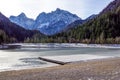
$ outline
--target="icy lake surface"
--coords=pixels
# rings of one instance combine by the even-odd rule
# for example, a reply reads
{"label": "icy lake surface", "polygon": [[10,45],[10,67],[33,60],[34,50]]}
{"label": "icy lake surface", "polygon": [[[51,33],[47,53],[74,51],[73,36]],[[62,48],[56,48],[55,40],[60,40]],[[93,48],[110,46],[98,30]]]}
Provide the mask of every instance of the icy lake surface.
{"label": "icy lake surface", "polygon": [[103,58],[116,57],[120,57],[120,45],[99,45],[91,44],[93,45],[81,44],[54,44],[50,43],[52,44],[18,44],[21,45],[21,48],[15,49],[4,50],[0,50],[0,71],[17,70],[21,69],[38,68],[54,66],[57,66],[57,64],[55,64],[39,60],[38,57],[43,57],[55,60],[66,62],[71,62],[83,60],[99,59]]}

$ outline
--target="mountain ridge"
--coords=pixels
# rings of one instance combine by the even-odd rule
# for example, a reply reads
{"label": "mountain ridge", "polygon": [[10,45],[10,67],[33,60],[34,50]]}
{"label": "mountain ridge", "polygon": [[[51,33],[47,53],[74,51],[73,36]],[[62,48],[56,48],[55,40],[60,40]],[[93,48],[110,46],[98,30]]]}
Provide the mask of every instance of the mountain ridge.
{"label": "mountain ridge", "polygon": [[31,18],[27,18],[27,15],[26,17],[25,13],[22,12],[22,13],[17,16],[10,16],[10,18],[9,18],[11,22],[12,22],[18,25],[23,27],[23,28],[31,30],[34,23],[34,20]]}
{"label": "mountain ridge", "polygon": [[[54,11],[49,12],[51,13],[47,13],[43,12],[38,15],[36,19],[37,20],[35,20],[32,22],[30,23],[32,23],[31,26],[27,24],[25,21],[25,20],[28,21],[26,20],[30,18],[24,19],[18,15],[17,17],[13,16],[10,17],[11,22],[13,22],[19,25],[24,27],[26,29],[34,30],[38,30],[44,34],[48,35],[52,35],[56,34],[60,32],[65,28],[71,23],[77,20],[83,20],[76,15],[64,10],[58,8]],[[25,16],[24,12],[23,14],[22,12],[21,14]],[[30,28],[28,27],[30,26]]]}

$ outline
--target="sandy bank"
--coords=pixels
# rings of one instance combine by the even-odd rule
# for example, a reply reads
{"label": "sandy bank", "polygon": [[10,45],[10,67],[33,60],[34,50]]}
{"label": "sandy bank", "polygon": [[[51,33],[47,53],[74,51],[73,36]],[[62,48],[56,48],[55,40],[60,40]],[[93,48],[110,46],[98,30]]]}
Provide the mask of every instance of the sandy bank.
{"label": "sandy bank", "polygon": [[120,58],[110,58],[112,59],[108,58],[110,59],[94,60],[83,62],[79,62],[65,65],[61,66],[47,68],[41,69],[33,69],[25,70],[15,71],[1,72],[0,75],[0,80],[119,80],[120,78]]}

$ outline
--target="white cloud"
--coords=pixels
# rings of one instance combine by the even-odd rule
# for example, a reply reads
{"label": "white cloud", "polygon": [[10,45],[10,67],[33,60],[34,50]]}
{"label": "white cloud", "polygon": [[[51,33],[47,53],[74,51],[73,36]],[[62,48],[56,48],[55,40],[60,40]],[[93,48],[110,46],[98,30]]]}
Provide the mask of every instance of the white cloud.
{"label": "white cloud", "polygon": [[36,17],[39,13],[44,12],[50,12],[56,10],[56,8],[60,8],[66,10],[67,10],[75,14],[77,14],[79,12],[81,14],[83,14],[84,10],[82,7],[84,6],[84,4],[81,0],[81,3],[79,0],[75,1],[71,0],[34,0],[36,1],[32,0],[29,0],[29,3],[28,0],[21,0],[21,4],[23,12],[26,12],[26,14],[32,13],[30,15],[31,17],[34,16]]}
{"label": "white cloud", "polygon": [[4,14],[9,17],[11,15],[17,15],[21,13],[21,12],[25,12],[26,13],[28,17],[36,18],[38,14],[44,11],[45,12],[50,12],[56,9],[57,8],[59,8],[70,11],[71,12],[78,15],[83,18],[85,18],[92,14],[100,12],[110,1],[113,1],[111,0],[98,0],[100,1],[96,0],[0,0],[0,11]]}
{"label": "white cloud", "polygon": [[7,16],[11,14],[17,13],[21,10],[20,7],[22,6],[19,6],[19,0],[0,0],[0,12],[1,12]]}

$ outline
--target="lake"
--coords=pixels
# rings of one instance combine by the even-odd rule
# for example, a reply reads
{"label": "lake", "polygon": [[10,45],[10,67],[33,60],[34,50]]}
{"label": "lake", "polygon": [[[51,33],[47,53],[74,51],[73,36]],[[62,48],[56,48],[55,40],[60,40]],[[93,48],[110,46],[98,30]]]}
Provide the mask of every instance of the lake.
{"label": "lake", "polygon": [[76,61],[85,60],[97,59],[113,57],[120,57],[120,50],[119,46],[115,47],[110,45],[111,46],[106,46],[102,47],[97,45],[97,48],[94,44],[94,47],[90,45],[90,46],[83,45],[82,43],[81,47],[79,43],[79,46],[75,44],[43,44],[19,44],[22,45],[20,48],[14,49],[0,50],[0,71],[17,70],[22,69],[39,68],[54,66],[57,66],[57,64],[55,64],[43,61],[38,59],[38,57],[43,57],[55,60],[66,62],[72,62]]}

